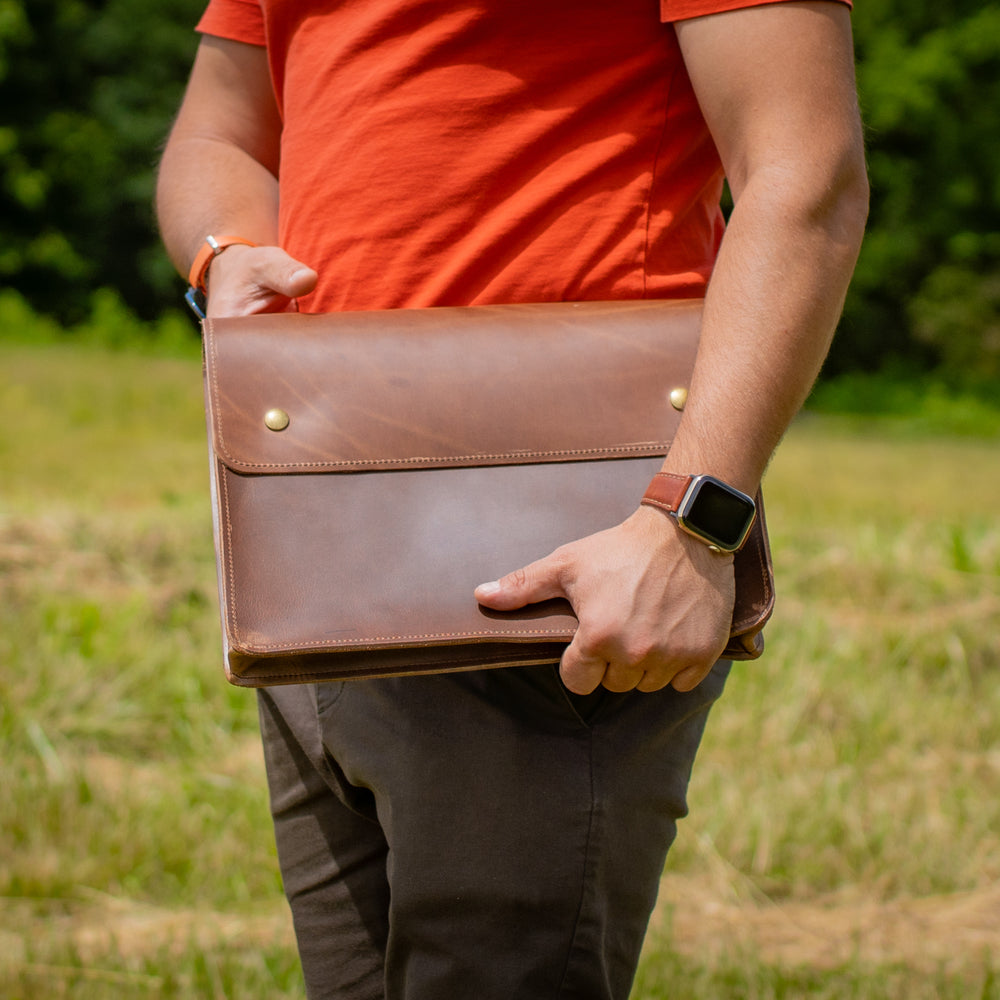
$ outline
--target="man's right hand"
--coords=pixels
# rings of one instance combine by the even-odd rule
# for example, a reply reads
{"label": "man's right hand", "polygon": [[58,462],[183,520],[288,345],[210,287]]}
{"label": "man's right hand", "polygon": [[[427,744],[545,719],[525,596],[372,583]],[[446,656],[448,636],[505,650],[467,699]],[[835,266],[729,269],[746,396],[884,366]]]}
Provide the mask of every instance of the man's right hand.
{"label": "man's right hand", "polygon": [[313,291],[318,277],[315,271],[292,257],[279,247],[273,246],[252,247],[238,244],[228,247],[212,261],[209,273],[207,315],[211,317],[240,316],[266,312],[281,312],[293,307],[294,299]]}

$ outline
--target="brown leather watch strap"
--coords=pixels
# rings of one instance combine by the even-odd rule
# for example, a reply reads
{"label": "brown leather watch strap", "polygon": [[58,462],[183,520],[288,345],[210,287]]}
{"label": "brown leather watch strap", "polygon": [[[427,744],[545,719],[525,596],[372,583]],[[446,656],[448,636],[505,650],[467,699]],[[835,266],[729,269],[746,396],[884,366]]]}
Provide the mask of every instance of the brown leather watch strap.
{"label": "brown leather watch strap", "polygon": [[692,474],[686,476],[660,472],[655,474],[642,498],[641,503],[672,513],[676,512],[688,489],[693,478]]}

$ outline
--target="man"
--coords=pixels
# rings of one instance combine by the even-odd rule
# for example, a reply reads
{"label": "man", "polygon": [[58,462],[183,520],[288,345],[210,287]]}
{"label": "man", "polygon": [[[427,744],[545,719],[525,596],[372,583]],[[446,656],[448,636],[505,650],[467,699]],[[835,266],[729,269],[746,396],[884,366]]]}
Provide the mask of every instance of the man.
{"label": "man", "polygon": [[[292,308],[314,311],[554,300],[705,296],[702,338],[688,405],[663,469],[677,475],[708,473],[752,496],[775,446],[807,393],[827,351],[860,243],[868,199],[847,6],[826,0],[751,5],[740,0],[593,0],[450,4],[434,0],[211,0],[189,87],[162,161],[157,203],[165,244],[182,274],[198,256],[207,273],[210,316]],[[733,602],[732,562],[637,498],[633,516],[477,588],[477,600],[501,611],[559,595],[570,599],[581,625],[557,672],[538,668],[275,689],[260,694],[262,728],[280,860],[311,998],[626,998],[707,711],[721,692],[729,665],[716,662],[726,640]],[[735,202],[725,235],[718,207],[723,167]],[[203,252],[208,235],[227,246]]]}

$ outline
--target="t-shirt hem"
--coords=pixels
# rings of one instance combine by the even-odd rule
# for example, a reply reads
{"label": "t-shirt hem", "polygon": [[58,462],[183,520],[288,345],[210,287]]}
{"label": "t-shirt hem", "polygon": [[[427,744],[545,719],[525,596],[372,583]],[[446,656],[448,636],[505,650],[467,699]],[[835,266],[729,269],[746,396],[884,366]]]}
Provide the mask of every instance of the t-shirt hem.
{"label": "t-shirt hem", "polygon": [[199,33],[259,46],[266,46],[266,36],[262,10],[257,0],[212,0],[194,29]]}
{"label": "t-shirt hem", "polygon": [[[729,11],[782,2],[786,0],[660,0],[660,22],[669,23]],[[849,7],[853,6],[852,0],[834,0]]]}

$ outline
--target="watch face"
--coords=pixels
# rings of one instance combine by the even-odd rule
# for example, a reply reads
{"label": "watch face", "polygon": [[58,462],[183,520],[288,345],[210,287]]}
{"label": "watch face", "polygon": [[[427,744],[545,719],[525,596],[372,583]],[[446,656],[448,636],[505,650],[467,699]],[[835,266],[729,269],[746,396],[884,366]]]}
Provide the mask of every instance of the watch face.
{"label": "watch face", "polygon": [[755,510],[753,502],[749,497],[711,477],[698,477],[678,514],[678,520],[686,529],[725,550],[730,551],[739,547],[752,523]]}

